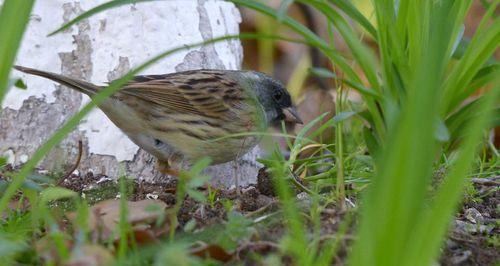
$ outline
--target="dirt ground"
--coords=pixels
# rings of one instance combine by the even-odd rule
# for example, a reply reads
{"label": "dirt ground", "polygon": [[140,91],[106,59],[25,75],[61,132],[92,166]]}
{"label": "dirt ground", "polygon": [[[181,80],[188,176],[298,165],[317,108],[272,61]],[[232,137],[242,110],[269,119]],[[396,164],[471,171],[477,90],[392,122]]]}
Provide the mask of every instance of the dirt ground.
{"label": "dirt ground", "polygon": [[[199,231],[228,221],[228,201],[233,210],[250,219],[257,217],[265,217],[270,214],[267,222],[253,228],[247,241],[238,244],[234,251],[229,253],[216,246],[205,247],[200,254],[205,253],[210,249],[211,256],[224,262],[242,261],[247,265],[253,265],[256,255],[264,256],[278,250],[279,246],[278,240],[285,234],[282,220],[272,218],[272,214],[280,211],[279,202],[273,191],[271,182],[265,171],[259,171],[258,184],[241,189],[240,194],[234,189],[200,190],[205,194],[213,193],[213,202],[202,204],[187,196],[181,205],[177,215],[179,225],[177,229],[185,228],[188,224]],[[500,200],[499,189],[500,177],[471,179],[471,185],[475,192],[473,197],[465,199],[451,226],[447,239],[442,248],[441,265],[496,265],[500,260],[500,253],[498,249],[500,232],[499,223]],[[59,185],[77,192],[91,204],[116,197],[119,191],[117,182],[105,176],[88,173],[84,175],[71,175],[59,181]],[[142,181],[130,181],[131,192],[127,199],[131,201],[138,201],[148,199],[158,200],[164,202],[168,208],[176,204],[175,183],[149,183]],[[347,213],[336,210],[336,206],[332,205],[325,209],[321,215],[321,233],[327,235],[337,232],[340,223]],[[336,261],[343,261],[346,256],[346,251],[354,238],[351,227],[344,235],[336,256]],[[302,194],[297,194],[299,202],[307,202],[309,196]],[[351,210],[355,221],[350,224],[355,224],[356,210]],[[354,195],[352,202],[357,201]],[[16,170],[10,168],[4,170]],[[2,176],[0,172],[0,181]]]}

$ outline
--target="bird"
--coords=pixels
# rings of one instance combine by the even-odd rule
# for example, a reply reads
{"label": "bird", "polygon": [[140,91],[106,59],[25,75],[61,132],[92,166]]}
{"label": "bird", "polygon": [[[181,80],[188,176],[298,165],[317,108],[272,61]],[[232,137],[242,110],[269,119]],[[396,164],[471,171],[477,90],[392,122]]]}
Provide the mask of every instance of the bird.
{"label": "bird", "polygon": [[[250,70],[222,70],[200,69],[157,75],[142,75],[136,76],[98,106],[115,125],[136,144],[150,154],[157,158],[157,169],[164,174],[179,176],[180,172],[185,164],[189,165],[204,157],[210,157],[212,165],[229,162],[246,153],[260,142],[262,134],[244,134],[250,132],[265,132],[270,125],[277,125],[284,121],[301,124],[302,121],[296,110],[289,93],[283,83],[263,73]],[[54,73],[16,65],[14,68],[22,72],[46,78],[87,95],[92,98],[106,87],[93,84],[85,81]]]}

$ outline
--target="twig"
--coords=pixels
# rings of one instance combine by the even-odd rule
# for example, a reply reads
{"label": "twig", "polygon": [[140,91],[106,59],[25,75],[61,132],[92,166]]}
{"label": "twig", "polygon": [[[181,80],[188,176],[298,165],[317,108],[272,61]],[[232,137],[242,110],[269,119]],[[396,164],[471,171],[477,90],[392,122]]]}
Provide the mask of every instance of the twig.
{"label": "twig", "polygon": [[496,181],[500,178],[500,176],[494,176],[496,177],[486,178],[473,178],[470,180],[474,183],[483,185],[488,186],[498,186],[500,185],[500,181]]}
{"label": "twig", "polygon": [[264,212],[271,207],[276,205],[277,201],[275,200],[272,201],[264,206],[254,211],[246,213],[245,216],[247,218],[251,217],[257,214],[263,213]]}
{"label": "twig", "polygon": [[62,182],[67,178],[76,170],[79,165],[81,161],[83,150],[83,144],[81,140],[79,140],[78,143],[78,155],[75,163],[71,169],[62,177],[59,180],[57,184],[57,185],[61,185]]}
{"label": "twig", "polygon": [[255,242],[250,242],[243,245],[238,248],[237,247],[236,254],[237,259],[240,259],[240,253],[244,250],[251,248],[264,248],[268,247],[273,249],[278,250],[280,249],[280,245],[274,242],[268,241],[253,241]]}
{"label": "twig", "polygon": [[303,191],[310,195],[316,195],[316,193],[315,193],[311,190],[306,187],[301,183],[297,180],[297,176],[292,171],[292,176],[291,180],[292,182],[298,189]]}
{"label": "twig", "polygon": [[319,238],[319,242],[321,243],[327,240],[332,239],[338,239],[340,238],[342,240],[356,240],[357,238],[353,235],[349,234],[345,234],[341,236],[340,237],[336,235],[328,234],[329,235],[324,235]]}

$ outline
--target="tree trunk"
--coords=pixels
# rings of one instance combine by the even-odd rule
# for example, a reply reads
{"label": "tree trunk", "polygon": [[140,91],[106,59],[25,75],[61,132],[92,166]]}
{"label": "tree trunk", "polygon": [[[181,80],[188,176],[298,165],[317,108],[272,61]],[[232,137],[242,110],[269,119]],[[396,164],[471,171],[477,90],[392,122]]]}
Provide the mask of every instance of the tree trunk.
{"label": "tree trunk", "polygon": [[[84,11],[103,3],[108,0],[71,1],[67,0],[43,0],[36,3],[17,58],[17,64],[62,74],[100,84],[116,79],[153,56],[172,48],[239,32],[238,24],[241,20],[239,12],[233,4],[224,1],[188,0],[149,2],[123,6],[101,13],[83,21],[64,32],[51,37],[47,34]],[[45,79],[13,72],[13,77],[22,77],[28,86],[28,90],[11,89],[4,100],[0,117],[0,153],[9,156],[10,162],[16,165],[26,162],[38,147],[45,141],[84,104],[88,102],[88,97]],[[78,168],[80,173],[91,171],[95,174],[104,174],[111,177],[116,177],[124,173],[131,176],[148,180],[155,180],[163,176],[154,169],[155,160],[129,140],[120,130],[113,125],[101,111],[96,109],[81,122],[79,126],[61,144],[45,157],[40,167],[57,173],[67,171],[75,162],[78,152],[77,144],[80,139],[83,143],[83,157]],[[236,69],[241,67],[242,49],[239,40],[230,40],[176,53],[149,68],[142,74],[160,74],[199,68],[226,69]],[[253,182],[257,176],[258,165],[255,160],[258,153],[256,149],[235,162],[211,167],[206,172],[212,175],[215,183],[227,186],[234,184],[235,165],[242,184]]]}

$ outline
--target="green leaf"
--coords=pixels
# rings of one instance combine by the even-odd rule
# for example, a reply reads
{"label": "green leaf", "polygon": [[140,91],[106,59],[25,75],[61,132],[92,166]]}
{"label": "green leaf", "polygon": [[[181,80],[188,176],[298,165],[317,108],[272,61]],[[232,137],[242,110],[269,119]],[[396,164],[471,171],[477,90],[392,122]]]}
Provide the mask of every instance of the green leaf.
{"label": "green leaf", "polygon": [[35,172],[36,173],[32,173],[26,177],[28,178],[27,179],[31,180],[40,184],[52,184],[54,180],[50,177],[45,175],[40,174]]}
{"label": "green leaf", "polygon": [[453,53],[452,57],[455,59],[461,59],[463,56],[469,45],[470,41],[470,39],[466,38],[462,38],[464,39],[461,39]]}
{"label": "green leaf", "polygon": [[190,171],[189,170],[190,175],[195,176],[199,175],[204,169],[210,165],[211,161],[212,160],[208,157],[205,157],[198,160],[191,166]]}
{"label": "green leaf", "polygon": [[24,83],[22,79],[18,78],[20,79],[15,80],[14,85],[16,87],[20,89],[26,90],[27,88],[26,84]]}
{"label": "green leaf", "polygon": [[[374,1],[380,41],[379,46],[383,51],[382,62],[384,66],[384,86],[390,87],[384,95],[386,101],[393,101],[397,113],[391,126],[387,127],[387,136],[376,156],[376,174],[364,199],[357,239],[350,254],[348,265],[430,265],[434,261],[441,245],[426,246],[422,240],[430,237],[433,241],[442,239],[441,231],[436,235],[432,224],[440,228],[448,224],[442,221],[438,226],[433,219],[426,220],[427,225],[416,235],[415,230],[422,224],[421,217],[429,207],[428,187],[431,181],[436,154],[441,144],[435,139],[436,127],[435,117],[441,117],[439,113],[442,102],[440,98],[446,77],[452,44],[455,40],[454,31],[462,15],[463,1],[401,1],[398,19],[393,18],[394,0]],[[388,82],[388,77],[395,78],[392,68],[398,70],[405,88],[404,92],[399,91],[396,82]],[[452,206],[446,206],[447,218],[451,217]],[[383,108],[388,108],[385,101]]]}
{"label": "green leaf", "polygon": [[355,115],[360,112],[354,111],[345,111],[338,114],[337,113],[333,119],[334,122],[336,123],[347,120],[349,118]]}
{"label": "green leaf", "polygon": [[7,89],[10,89],[12,87],[16,87],[23,90],[27,89],[27,87],[25,83],[24,83],[22,79],[18,78],[13,78],[15,79],[10,78],[8,81]]}
{"label": "green leaf", "polygon": [[1,179],[0,182],[0,193],[2,193],[2,195],[7,188],[9,184],[9,182],[5,180]]}
{"label": "green leaf", "polygon": [[255,231],[252,226],[252,221],[241,214],[233,211],[227,213],[228,221],[225,228],[224,233],[218,242],[224,249],[229,251],[233,251],[237,248],[238,244],[238,239],[244,239],[249,238],[254,231]]}
{"label": "green leaf", "polygon": [[4,95],[6,94],[7,88],[9,81],[9,74],[20,44],[34,1],[35,0],[25,0],[21,1],[15,0],[5,0],[1,7],[0,14],[0,39],[0,103],[2,103]]}
{"label": "green leaf", "polygon": [[302,3],[311,5],[324,14],[327,18],[335,27],[339,32],[348,46],[352,54],[356,60],[356,63],[360,65],[367,79],[374,90],[380,93],[380,85],[377,77],[375,56],[371,50],[361,42],[360,38],[346,20],[334,9],[326,3],[320,0],[300,0]]}
{"label": "green leaf", "polygon": [[[210,177],[205,175],[199,175],[195,176],[191,176],[191,178],[188,183],[188,187],[193,188],[197,188],[205,184],[206,182],[210,180]],[[204,169],[203,167],[202,169]]]}
{"label": "green leaf", "polygon": [[314,75],[323,78],[327,78],[338,79],[337,75],[331,71],[325,68],[318,67],[314,67],[309,69],[309,72]]}
{"label": "green leaf", "polygon": [[193,232],[196,228],[196,221],[193,217],[193,219],[191,219],[185,224],[183,228],[184,232]]}
{"label": "green leaf", "polygon": [[154,266],[161,266],[165,265],[178,266],[183,266],[202,265],[199,259],[195,257],[190,254],[189,249],[190,245],[188,243],[180,242],[176,242],[174,243],[170,243],[162,247],[160,251],[156,256],[154,260]]}
{"label": "green leaf", "polygon": [[59,187],[51,187],[44,189],[41,193],[41,198],[42,202],[47,202],[55,200],[58,200],[66,198],[72,198],[78,196],[78,195],[79,194],[74,191],[65,188]]}
{"label": "green leaf", "polygon": [[192,198],[196,201],[198,202],[205,203],[207,200],[204,194],[201,192],[197,190],[193,189],[187,189],[186,193]]}
{"label": "green leaf", "polygon": [[372,38],[376,38],[377,36],[377,32],[375,28],[370,22],[356,7],[352,5],[351,1],[347,0],[330,0],[328,1],[334,4],[347,15],[352,19],[360,24],[372,37]]}
{"label": "green leaf", "polygon": [[371,89],[364,87],[362,84],[351,81],[344,79],[338,78],[338,77],[335,73],[325,68],[316,67],[308,69],[310,70],[308,71],[313,75],[323,78],[329,78],[341,81],[349,86],[364,96],[372,97],[377,99],[381,98],[379,94],[375,91]]}
{"label": "green leaf", "polygon": [[450,133],[443,120],[438,118],[437,120],[436,118],[436,124],[437,124],[435,132],[435,137],[438,141],[445,142],[450,140]]}
{"label": "green leaf", "polygon": [[297,143],[301,143],[304,142],[304,137],[307,132],[316,124],[320,122],[328,113],[329,112],[326,112],[319,116],[314,119],[308,123],[298,132],[296,137],[296,141],[295,145],[300,146],[302,145],[297,145]]}
{"label": "green leaf", "polygon": [[[345,58],[339,53],[332,49],[327,42],[326,42],[306,27],[300,23],[293,19],[288,16],[284,16],[282,23],[306,39],[311,45],[315,46],[319,49],[343,71],[348,78],[357,82],[361,82],[361,80],[354,69],[349,64]],[[249,8],[271,17],[277,19],[278,15],[277,11],[254,0],[229,0],[229,1],[241,6]]]}
{"label": "green leaf", "polygon": [[495,1],[496,4],[491,6],[483,17],[475,35],[472,38],[464,54],[457,64],[455,64],[445,84],[444,92],[442,113],[445,114],[452,111],[458,106],[467,98],[475,92],[475,88],[469,87],[470,83],[484,65],[498,48],[500,41],[500,19],[498,16],[494,18],[493,22],[487,27],[488,22],[495,12],[498,1]]}
{"label": "green leaf", "polygon": [[24,189],[28,189],[36,191],[41,191],[43,190],[42,185],[41,187],[39,183],[33,181],[33,180],[28,179],[24,181],[22,188]]}
{"label": "green leaf", "polygon": [[278,22],[282,22],[284,20],[284,16],[285,17],[289,7],[294,1],[295,0],[282,0],[279,7],[277,15],[277,18]]}
{"label": "green leaf", "polygon": [[462,42],[462,38],[465,31],[465,26],[462,24],[460,28],[460,31],[456,38],[454,45],[453,43],[452,52],[452,56],[456,56],[456,53],[458,48]]}
{"label": "green leaf", "polygon": [[[481,100],[484,96],[476,99],[470,102],[463,106],[453,114],[445,120],[446,125],[450,132],[451,139],[456,140],[462,138],[464,135],[464,129],[466,129],[468,123],[477,119],[484,114],[480,112],[480,108]],[[498,124],[500,121],[500,106],[495,106],[494,110],[494,114],[488,124],[486,130],[493,128],[491,127],[499,126]]]}
{"label": "green leaf", "polygon": [[379,156],[377,156],[380,146],[380,145],[377,140],[372,131],[367,127],[363,127],[363,134],[364,140],[367,146],[368,150],[370,154],[373,158],[377,158]]}
{"label": "green leaf", "polygon": [[5,259],[9,259],[9,257],[18,254],[24,250],[28,249],[30,247],[25,242],[17,240],[11,240],[6,238],[2,235],[0,235],[0,258]]}
{"label": "green leaf", "polygon": [[469,86],[469,90],[474,91],[486,85],[495,81],[500,75],[500,64],[498,63],[494,63],[496,64],[487,65],[479,70],[474,77],[471,82]]}
{"label": "green leaf", "polygon": [[490,118],[493,114],[493,106],[500,98],[500,85],[496,84],[494,88],[485,95],[481,100],[478,112],[483,114],[476,119],[471,121],[466,127],[466,136],[459,147],[457,157],[450,168],[449,173],[444,179],[442,184],[437,190],[436,196],[432,203],[430,210],[426,209],[417,224],[412,236],[415,241],[412,247],[411,256],[407,257],[408,261],[419,261],[426,265],[431,264],[437,257],[445,235],[449,228],[449,219],[455,214],[458,203],[460,200],[466,180],[467,175],[471,169],[472,162],[477,151],[477,146],[481,138],[482,132],[487,125]]}

